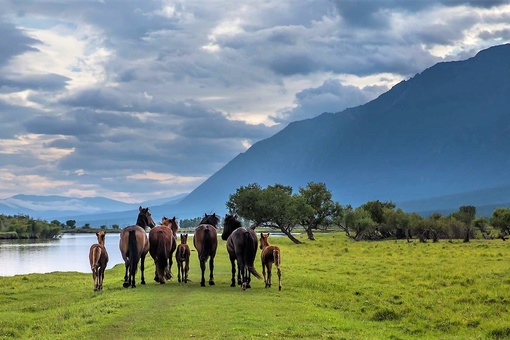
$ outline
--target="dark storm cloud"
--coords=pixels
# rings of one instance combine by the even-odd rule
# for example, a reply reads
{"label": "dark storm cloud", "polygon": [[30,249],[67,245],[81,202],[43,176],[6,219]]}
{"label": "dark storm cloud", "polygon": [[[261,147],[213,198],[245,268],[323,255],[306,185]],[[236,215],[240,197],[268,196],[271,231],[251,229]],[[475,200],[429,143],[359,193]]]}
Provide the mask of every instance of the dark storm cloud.
{"label": "dark storm cloud", "polygon": [[336,80],[328,80],[319,87],[304,90],[296,94],[295,107],[291,109],[281,111],[278,116],[272,118],[277,122],[287,124],[293,121],[298,120],[307,119],[325,112],[334,112],[341,111],[347,108],[357,106],[368,102],[387,90],[385,87],[369,87],[362,89],[352,86],[345,86]]}
{"label": "dark storm cloud", "polygon": [[27,36],[13,25],[3,22],[0,14],[0,67],[15,56],[28,51],[36,51],[37,49],[33,47],[33,46],[41,42]]}
{"label": "dark storm cloud", "polygon": [[[70,78],[56,74],[48,73],[50,74],[32,75],[24,75],[12,76],[4,78],[0,77],[0,93],[3,90],[10,92],[12,91],[29,89],[32,90],[51,91],[55,91],[63,89],[66,85]],[[7,89],[2,89],[4,87]]]}

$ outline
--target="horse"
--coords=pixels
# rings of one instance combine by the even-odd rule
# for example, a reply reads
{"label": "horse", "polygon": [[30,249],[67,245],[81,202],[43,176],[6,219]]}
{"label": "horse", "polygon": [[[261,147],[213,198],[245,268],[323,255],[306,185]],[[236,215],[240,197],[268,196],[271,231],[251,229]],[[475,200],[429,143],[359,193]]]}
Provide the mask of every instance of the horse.
{"label": "horse", "polygon": [[173,263],[172,256],[176,248],[176,240],[174,234],[178,229],[178,225],[175,217],[171,219],[164,217],[162,224],[151,229],[149,233],[149,252],[154,261],[155,267],[155,275],[154,280],[162,285],[168,280],[172,278],[171,268]]}
{"label": "horse", "polygon": [[210,257],[209,264],[210,274],[209,285],[215,285],[213,272],[214,268],[214,258],[216,254],[217,246],[217,225],[219,222],[219,217],[214,213],[211,215],[206,214],[195,230],[193,240],[194,246],[198,253],[201,271],[201,286],[205,288],[205,279],[204,275],[206,267],[206,262]]}
{"label": "horse", "polygon": [[[271,285],[272,269],[272,264],[274,263],[277,269],[278,278],[278,282],[279,292],[282,289],[281,282],[280,251],[280,248],[276,246],[271,246],[268,241],[269,233],[260,233],[260,240],[261,258],[265,287],[270,289]],[[267,269],[267,280],[266,277],[266,267]]]}
{"label": "horse", "polygon": [[128,288],[130,285],[132,288],[136,288],[135,277],[139,261],[140,262],[141,276],[141,284],[145,284],[144,271],[144,263],[146,255],[149,250],[149,243],[146,231],[147,227],[153,228],[155,225],[148,207],[143,209],[140,205],[136,225],[128,226],[122,229],[120,235],[119,246],[122,257],[125,263],[125,273],[123,287]]}
{"label": "horse", "polygon": [[178,281],[180,284],[182,276],[182,282],[187,283],[188,281],[189,264],[190,254],[190,249],[187,243],[188,233],[180,235],[181,243],[177,246],[176,257],[177,264],[178,268]]}
{"label": "horse", "polygon": [[89,256],[89,260],[92,272],[94,283],[94,291],[102,290],[103,286],[104,272],[106,268],[109,258],[108,253],[105,247],[105,231],[100,231],[96,233],[98,242],[90,247]]}
{"label": "horse", "polygon": [[244,290],[251,287],[251,274],[252,274],[259,279],[263,279],[256,270],[254,266],[258,243],[256,234],[252,228],[243,227],[240,221],[234,215],[226,215],[224,220],[223,227],[222,239],[227,241],[226,245],[232,267],[232,275],[231,288],[236,286],[235,276],[236,272],[236,267],[235,262],[237,261],[238,270],[237,275],[238,284]]}

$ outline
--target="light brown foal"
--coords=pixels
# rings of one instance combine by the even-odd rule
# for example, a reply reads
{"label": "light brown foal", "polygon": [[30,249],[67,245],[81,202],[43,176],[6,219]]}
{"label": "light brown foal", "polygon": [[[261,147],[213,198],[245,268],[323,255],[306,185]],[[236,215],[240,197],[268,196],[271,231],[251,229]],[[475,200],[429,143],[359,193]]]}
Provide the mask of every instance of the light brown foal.
{"label": "light brown foal", "polygon": [[[268,241],[269,233],[261,233],[260,241],[261,257],[263,275],[265,283],[265,287],[267,288],[271,287],[272,267],[273,262],[277,268],[278,280],[278,285],[280,292],[282,288],[281,283],[280,251],[279,247],[275,246],[271,246]],[[267,280],[266,277],[266,268],[267,270]]]}
{"label": "light brown foal", "polygon": [[100,231],[96,233],[98,244],[93,244],[90,248],[89,255],[89,259],[93,277],[94,281],[94,291],[102,290],[103,286],[104,272],[106,268],[109,259],[107,251],[105,247],[105,231]]}
{"label": "light brown foal", "polygon": [[178,268],[178,281],[180,284],[182,276],[182,282],[187,283],[188,281],[189,264],[190,254],[190,249],[187,243],[188,233],[180,235],[181,243],[177,247],[176,256],[175,254]]}

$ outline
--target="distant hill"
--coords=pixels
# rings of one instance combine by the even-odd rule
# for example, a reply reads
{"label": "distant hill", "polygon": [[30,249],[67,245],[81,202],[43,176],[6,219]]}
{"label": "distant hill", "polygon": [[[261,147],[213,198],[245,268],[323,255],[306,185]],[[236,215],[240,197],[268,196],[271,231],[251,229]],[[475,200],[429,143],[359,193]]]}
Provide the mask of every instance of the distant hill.
{"label": "distant hill", "polygon": [[496,202],[488,191],[483,200],[475,200],[472,192],[509,186],[510,146],[510,45],[500,45],[481,51],[474,57],[464,61],[439,63],[408,80],[400,83],[376,99],[364,105],[335,113],[325,113],[315,118],[292,123],[275,135],[253,145],[250,149],[236,157],[173,207],[182,214],[199,214],[211,211],[223,213],[228,196],[240,186],[255,182],[264,187],[276,183],[294,186],[295,190],[311,181],[324,182],[333,193],[333,198],[341,203],[357,206],[370,200],[390,200],[394,202],[410,202],[414,200],[434,200],[441,196],[450,196],[447,207],[438,204],[437,208],[455,208],[469,204],[482,206],[493,203],[507,204],[510,200],[508,194]]}
{"label": "distant hill", "polygon": [[132,204],[101,197],[95,197],[75,198],[53,195],[49,196],[29,195],[20,194],[4,199],[0,199],[0,214],[13,215],[21,214],[50,221],[56,219],[64,223],[67,219],[73,219],[77,221],[77,225],[81,226],[86,223],[90,223],[95,226],[118,224],[120,225],[123,221],[127,224],[136,222],[137,215],[139,206],[149,207],[165,204],[175,204],[187,194],[183,194],[172,197],[152,200]]}

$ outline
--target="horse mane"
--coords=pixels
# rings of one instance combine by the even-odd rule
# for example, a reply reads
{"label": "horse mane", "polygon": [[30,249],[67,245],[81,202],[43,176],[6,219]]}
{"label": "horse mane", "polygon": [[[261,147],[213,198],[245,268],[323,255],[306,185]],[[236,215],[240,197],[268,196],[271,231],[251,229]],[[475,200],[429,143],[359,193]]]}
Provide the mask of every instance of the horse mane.
{"label": "horse mane", "polygon": [[206,214],[204,216],[202,219],[199,224],[208,224],[214,226],[216,229],[219,222],[220,218],[214,213],[210,215]]}
{"label": "horse mane", "polygon": [[225,240],[237,229],[241,227],[242,227],[242,222],[237,219],[237,215],[231,215],[227,214],[224,219],[223,226],[223,228],[222,239]]}
{"label": "horse mane", "polygon": [[149,210],[149,208],[144,208],[140,207],[139,209],[139,213],[137,219],[136,225],[140,226],[144,228],[149,225],[148,219],[146,215],[146,214]]}

